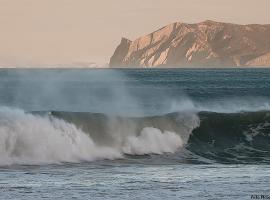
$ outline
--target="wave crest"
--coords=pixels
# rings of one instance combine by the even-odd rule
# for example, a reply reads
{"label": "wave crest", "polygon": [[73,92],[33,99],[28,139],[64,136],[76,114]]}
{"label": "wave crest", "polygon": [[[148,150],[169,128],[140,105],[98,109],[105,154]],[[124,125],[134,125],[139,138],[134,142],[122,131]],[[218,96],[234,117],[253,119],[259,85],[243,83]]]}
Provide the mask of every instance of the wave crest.
{"label": "wave crest", "polygon": [[[24,164],[29,165],[70,162],[92,161],[102,159],[110,159],[123,158],[125,154],[138,155],[151,154],[174,153],[177,149],[181,147],[183,143],[180,135],[172,132],[163,132],[157,128],[147,127],[143,128],[140,134],[135,134],[131,132],[123,134],[117,134],[118,142],[112,142],[106,145],[100,143],[91,137],[91,131],[86,133],[76,125],[50,115],[41,115],[26,113],[21,110],[6,108],[0,110],[0,165]],[[100,133],[100,137],[106,139],[106,136]]]}
{"label": "wave crest", "polygon": [[[0,108],[0,165],[23,164],[31,165],[38,164],[91,161],[106,159],[133,158],[132,155],[166,154],[164,158],[173,160],[175,155],[178,161],[184,162],[193,161],[207,163],[211,162],[228,163],[270,163],[270,158],[269,154],[270,150],[269,144],[270,140],[270,111],[227,113],[203,112],[196,113],[190,112],[184,112],[172,113],[158,116],[138,117],[131,117],[109,116],[104,114],[86,113],[62,112],[42,112],[26,113],[21,110],[6,108]],[[167,156],[167,153],[173,153],[174,155]]]}

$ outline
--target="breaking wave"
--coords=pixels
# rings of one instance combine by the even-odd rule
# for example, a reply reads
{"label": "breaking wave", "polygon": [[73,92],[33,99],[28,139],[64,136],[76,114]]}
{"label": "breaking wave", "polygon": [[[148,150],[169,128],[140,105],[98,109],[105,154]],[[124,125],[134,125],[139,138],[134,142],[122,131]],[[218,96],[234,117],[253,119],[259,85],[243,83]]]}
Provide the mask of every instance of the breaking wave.
{"label": "breaking wave", "polygon": [[[0,165],[6,165],[19,164],[30,165],[69,162],[95,161],[93,160],[124,158],[125,154],[134,155],[173,153],[177,151],[183,144],[181,136],[171,131],[162,131],[156,128],[146,126],[137,133],[134,126],[133,130],[131,120],[128,125],[120,126],[121,120],[107,118],[107,126],[104,124],[101,116],[97,116],[96,122],[95,119],[96,114],[62,113],[49,113],[37,114],[27,113],[21,110],[5,108],[0,110]],[[69,120],[68,117],[74,117],[74,123]],[[60,118],[60,115],[66,115],[66,117]],[[89,116],[84,119],[81,117],[85,116]],[[93,121],[88,121],[88,119],[93,119]]]}
{"label": "breaking wave", "polygon": [[112,116],[103,114],[93,113],[60,112],[56,111],[48,112],[27,112],[18,109],[4,108],[0,108],[0,165],[24,164],[28,165],[70,162],[76,162],[93,161],[107,159],[132,159],[138,156],[153,155],[166,155],[166,159],[177,155],[177,162],[222,163],[270,163],[270,111],[222,113],[204,111],[200,112],[185,111],[166,114],[165,115],[144,117],[130,117]]}

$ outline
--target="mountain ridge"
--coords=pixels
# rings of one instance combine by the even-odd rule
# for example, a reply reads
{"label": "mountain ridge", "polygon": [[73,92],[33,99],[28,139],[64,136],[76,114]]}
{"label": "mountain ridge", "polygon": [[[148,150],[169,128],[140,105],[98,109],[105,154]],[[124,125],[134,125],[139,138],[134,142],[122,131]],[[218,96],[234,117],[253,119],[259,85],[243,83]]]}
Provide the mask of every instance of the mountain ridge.
{"label": "mountain ridge", "polygon": [[261,66],[270,66],[270,25],[251,24],[243,25],[207,20],[202,22],[190,24],[186,23],[176,22],[163,27],[149,34],[139,37],[133,41],[123,37],[110,60],[110,67],[238,67]]}

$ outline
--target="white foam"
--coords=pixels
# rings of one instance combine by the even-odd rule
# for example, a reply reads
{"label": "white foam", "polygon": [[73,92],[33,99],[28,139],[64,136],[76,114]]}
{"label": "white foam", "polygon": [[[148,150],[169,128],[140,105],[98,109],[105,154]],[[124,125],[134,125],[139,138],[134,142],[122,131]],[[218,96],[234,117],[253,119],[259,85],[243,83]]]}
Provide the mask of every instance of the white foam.
{"label": "white foam", "polygon": [[181,137],[176,133],[165,131],[163,132],[158,129],[150,127],[144,128],[139,135],[129,133],[118,135],[120,142],[115,146],[102,146],[95,143],[92,138],[74,125],[53,117],[35,115],[16,109],[4,108],[0,108],[0,165],[24,164],[29,165],[71,162],[92,161],[102,159],[109,159],[124,158],[124,154],[138,155],[149,154],[175,153],[183,144]]}
{"label": "white foam", "polygon": [[124,153],[129,154],[135,155],[154,154],[173,153],[177,151],[183,144],[183,142],[180,136],[173,132],[166,131],[163,133],[158,129],[150,127],[147,127],[142,130],[140,135],[138,136],[131,136],[127,138],[126,139],[122,148]]}
{"label": "white foam", "polygon": [[113,149],[106,147],[98,147],[91,139],[91,138],[73,125],[62,120],[45,117],[35,116],[31,114],[27,114],[20,110],[8,109],[0,109],[0,165],[23,164],[40,164],[51,163],[70,162],[91,161],[99,159],[112,159],[122,157],[121,153]]}

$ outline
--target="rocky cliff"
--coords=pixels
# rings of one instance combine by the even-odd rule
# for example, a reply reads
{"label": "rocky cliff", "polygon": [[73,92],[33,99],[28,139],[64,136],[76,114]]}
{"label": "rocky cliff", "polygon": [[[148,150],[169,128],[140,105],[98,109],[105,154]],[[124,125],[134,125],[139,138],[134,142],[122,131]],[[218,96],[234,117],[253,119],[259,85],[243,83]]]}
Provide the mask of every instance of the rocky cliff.
{"label": "rocky cliff", "polygon": [[212,21],[207,21],[195,24],[174,23],[164,27],[148,35],[143,36],[133,41],[123,38],[110,60],[110,67],[229,67],[252,66],[270,66],[270,25],[256,25],[258,24],[242,25],[216,22]]}

